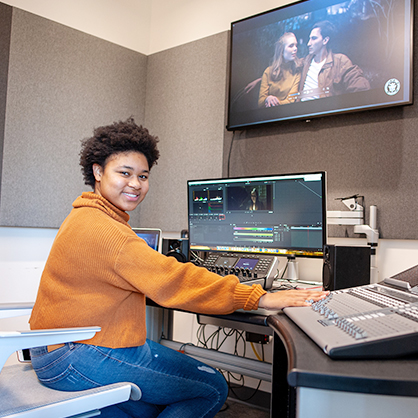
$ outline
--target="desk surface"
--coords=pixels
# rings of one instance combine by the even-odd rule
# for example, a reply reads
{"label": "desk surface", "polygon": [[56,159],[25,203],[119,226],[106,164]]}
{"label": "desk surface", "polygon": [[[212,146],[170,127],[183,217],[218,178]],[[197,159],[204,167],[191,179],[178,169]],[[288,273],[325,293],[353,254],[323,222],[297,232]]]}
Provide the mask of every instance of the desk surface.
{"label": "desk surface", "polygon": [[321,389],[374,394],[406,396],[418,397],[418,357],[392,360],[334,360],[328,357],[307,335],[284,314],[284,313],[268,317],[267,322],[284,344],[288,358],[288,367],[287,382],[294,387],[307,387]]}

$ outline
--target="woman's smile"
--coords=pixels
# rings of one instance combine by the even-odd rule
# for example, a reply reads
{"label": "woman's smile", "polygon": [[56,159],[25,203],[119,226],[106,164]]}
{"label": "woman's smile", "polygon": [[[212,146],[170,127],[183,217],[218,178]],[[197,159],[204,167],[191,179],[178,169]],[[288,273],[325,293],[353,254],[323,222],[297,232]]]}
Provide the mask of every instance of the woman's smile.
{"label": "woman's smile", "polygon": [[144,200],[149,188],[149,167],[148,162],[144,154],[134,151],[130,152],[115,154],[106,162],[104,168],[98,164],[93,164],[93,169],[96,181],[95,186],[95,193],[100,195],[105,198],[115,206],[124,211],[132,211]]}

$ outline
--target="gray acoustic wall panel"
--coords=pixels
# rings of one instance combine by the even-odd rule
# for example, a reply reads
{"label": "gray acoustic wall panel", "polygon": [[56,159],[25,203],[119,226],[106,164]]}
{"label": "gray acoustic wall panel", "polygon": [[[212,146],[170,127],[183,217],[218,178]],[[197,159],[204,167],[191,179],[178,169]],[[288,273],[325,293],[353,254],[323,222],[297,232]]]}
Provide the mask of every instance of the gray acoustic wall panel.
{"label": "gray acoustic wall panel", "polygon": [[4,152],[1,190],[0,225],[7,226],[58,227],[71,209],[72,201],[83,191],[92,189],[84,185],[79,165],[80,140],[91,135],[94,127],[125,119],[133,115],[138,123],[143,123],[145,112],[146,56],[18,9],[13,8],[4,146]]}
{"label": "gray acoustic wall panel", "polygon": [[[386,109],[319,119],[313,119],[308,123],[304,121],[285,123],[273,127],[226,134],[225,159],[233,136],[231,167],[230,176],[288,173],[321,170],[328,171],[328,197],[327,201],[329,210],[348,210],[337,198],[358,194],[365,196],[366,214],[366,224],[369,220],[368,209],[369,205],[378,205],[378,226],[382,238],[401,239],[418,239],[418,217],[416,207],[418,199],[418,171],[416,167],[418,159],[418,145],[417,141],[418,121],[416,105],[410,107]],[[353,227],[336,226],[330,225],[329,236],[342,236],[360,237],[353,232]]]}
{"label": "gray acoustic wall panel", "polygon": [[8,76],[9,58],[10,39],[12,15],[12,7],[11,7],[0,2],[0,174],[2,167],[2,159],[4,139],[4,133],[6,110]]}
{"label": "gray acoustic wall panel", "polygon": [[148,56],[148,71],[145,122],[151,132],[159,136],[161,156],[158,164],[152,169],[150,178],[151,184],[149,194],[139,209],[141,225],[159,227],[166,231],[179,231],[187,227],[187,180],[218,177],[222,177],[222,156],[225,113],[226,81],[228,33],[223,33],[212,36]]}

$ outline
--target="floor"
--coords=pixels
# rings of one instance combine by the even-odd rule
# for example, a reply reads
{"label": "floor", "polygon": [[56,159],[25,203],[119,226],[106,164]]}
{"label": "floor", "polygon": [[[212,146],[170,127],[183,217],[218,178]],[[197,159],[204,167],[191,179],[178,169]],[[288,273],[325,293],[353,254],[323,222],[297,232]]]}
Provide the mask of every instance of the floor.
{"label": "floor", "polygon": [[218,418],[269,418],[270,416],[269,412],[264,408],[260,408],[256,407],[243,403],[228,399],[225,405],[221,410],[216,416]]}

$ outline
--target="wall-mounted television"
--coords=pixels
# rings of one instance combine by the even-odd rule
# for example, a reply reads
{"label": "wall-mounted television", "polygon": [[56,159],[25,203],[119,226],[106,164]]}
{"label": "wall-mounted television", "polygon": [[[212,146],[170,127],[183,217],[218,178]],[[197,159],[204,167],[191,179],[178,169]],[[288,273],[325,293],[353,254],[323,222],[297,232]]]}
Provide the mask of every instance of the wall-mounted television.
{"label": "wall-mounted television", "polygon": [[413,97],[413,58],[412,54],[413,40],[413,0],[360,0],[354,1],[324,0],[301,1],[235,22],[231,24],[230,74],[229,83],[229,101],[227,130],[236,130],[267,123],[296,119],[306,119],[340,113],[411,104]]}
{"label": "wall-mounted television", "polygon": [[200,180],[188,180],[188,191],[189,244],[191,251],[212,251],[253,254],[290,255],[309,257],[322,257],[327,236],[326,225],[326,172],[311,172],[264,176]]}

